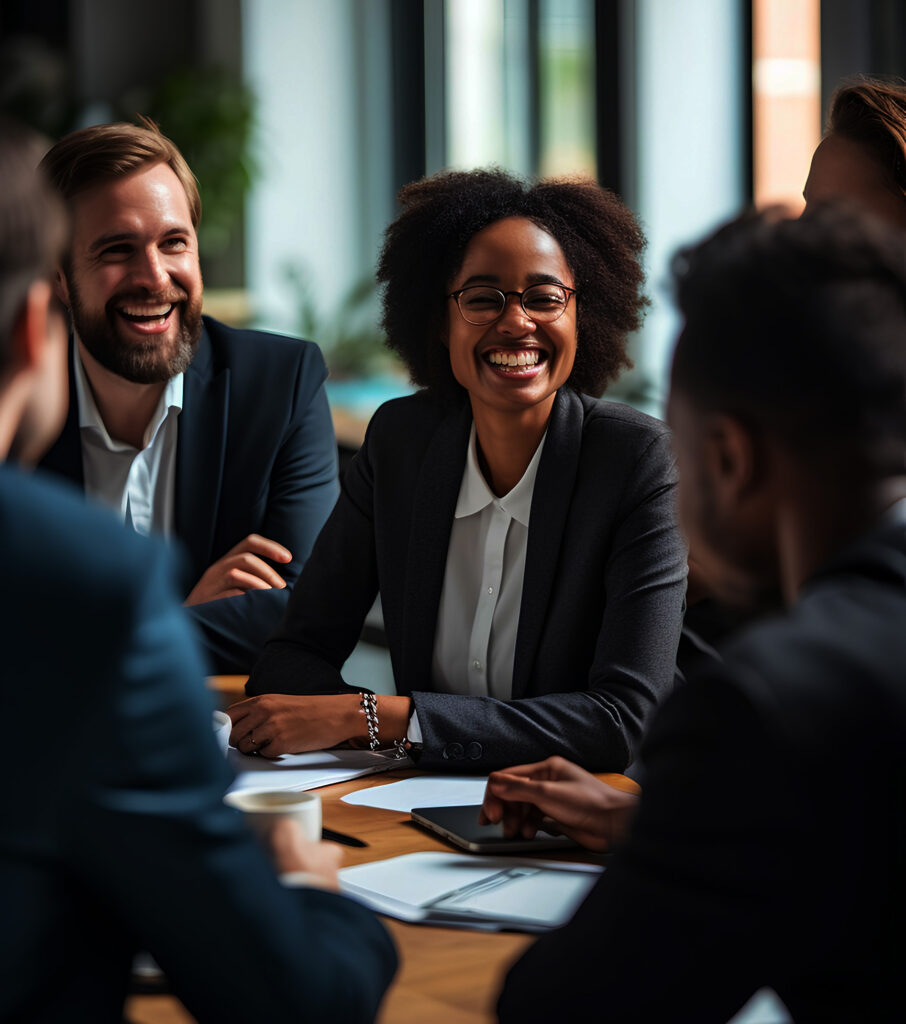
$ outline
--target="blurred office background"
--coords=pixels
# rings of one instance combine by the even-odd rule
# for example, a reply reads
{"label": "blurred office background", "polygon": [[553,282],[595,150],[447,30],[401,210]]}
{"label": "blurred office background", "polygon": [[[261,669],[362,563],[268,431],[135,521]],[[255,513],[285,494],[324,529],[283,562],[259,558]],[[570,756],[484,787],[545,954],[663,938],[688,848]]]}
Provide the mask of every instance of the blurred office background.
{"label": "blurred office background", "polygon": [[906,75],[906,4],[896,0],[147,0],[0,0],[0,104],[54,137],[83,124],[148,112],[183,149],[200,180],[205,209],[203,247],[207,308],[225,320],[307,335],[322,344],[331,367],[331,398],[341,439],[354,447],[363,422],[380,399],[407,385],[381,347],[372,274],[383,229],[395,214],[395,193],[402,184],[442,168],[496,164],[529,175],[587,173],[619,192],[642,219],[649,241],[646,259],[653,306],[633,346],[636,368],[610,393],[658,414],[676,324],[665,285],[671,253],[753,200],[798,202],[830,92],[843,76],[861,73]]}

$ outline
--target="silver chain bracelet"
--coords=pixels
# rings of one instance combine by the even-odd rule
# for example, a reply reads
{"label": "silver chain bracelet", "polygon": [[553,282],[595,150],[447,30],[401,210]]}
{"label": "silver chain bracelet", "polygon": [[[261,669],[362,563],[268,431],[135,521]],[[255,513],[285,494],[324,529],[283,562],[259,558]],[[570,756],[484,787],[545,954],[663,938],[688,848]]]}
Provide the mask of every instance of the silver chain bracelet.
{"label": "silver chain bracelet", "polygon": [[369,739],[369,749],[373,751],[379,749],[379,722],[377,710],[377,699],[374,693],[361,692],[360,695],[361,706],[366,718],[366,722]]}
{"label": "silver chain bracelet", "polygon": [[[360,691],[360,699],[362,711],[365,714],[369,740],[369,749],[374,751],[380,748],[379,731],[379,721],[377,709],[377,698],[375,694],[370,692]],[[393,745],[396,759],[405,759],[408,755],[407,747],[405,740],[394,740]]]}

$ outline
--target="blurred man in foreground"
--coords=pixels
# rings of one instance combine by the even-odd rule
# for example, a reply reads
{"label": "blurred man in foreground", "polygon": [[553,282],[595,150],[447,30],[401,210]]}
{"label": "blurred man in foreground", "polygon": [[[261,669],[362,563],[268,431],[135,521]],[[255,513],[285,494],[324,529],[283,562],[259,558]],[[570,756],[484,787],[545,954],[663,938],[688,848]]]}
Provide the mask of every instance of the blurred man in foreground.
{"label": "blurred man in foreground", "polygon": [[201,208],[197,184],[181,153],[150,121],[141,126],[122,123],[95,126],[69,134],[52,148],[41,164],[65,200],[73,223],[72,238],[57,271],[56,292],[70,312],[74,334],[70,363],[71,396],[63,433],[42,463],[116,511],[136,532],[179,538],[188,556],[180,586],[192,618],[200,628],[215,672],[248,672],[284,611],[289,591],[336,499],[336,446],[324,386],[327,371],[319,349],[312,343],[256,331],[234,330],[202,314],[202,286],[197,237]]}
{"label": "blurred man in foreground", "polygon": [[[368,911],[335,893],[312,887],[285,890],[240,818],[221,801],[231,775],[213,737],[210,699],[203,686],[201,659],[175,594],[168,555],[161,545],[124,530],[109,512],[89,505],[55,483],[32,477],[0,461],[0,554],[5,582],[0,619],[2,702],[13,742],[7,743],[4,811],[0,828],[0,898],[3,944],[0,960],[0,1021],[119,1023],[133,954],[148,949],[199,1022],[322,1019],[371,1021],[395,968],[396,956],[385,931]],[[62,204],[33,170],[38,158],[16,127],[0,124],[0,460],[11,452],[31,463],[58,432],[66,409],[67,341],[64,319],[52,306],[51,275],[64,238]],[[275,856],[282,871],[314,871],[329,885],[336,869],[329,848],[305,843],[289,826],[275,836]]]}
{"label": "blurred man in foreground", "polygon": [[530,835],[545,814],[586,845],[603,850],[629,830],[596,888],[565,929],[542,938],[510,971],[499,1005],[501,1021],[577,1020],[726,1022],[761,986],[775,989],[797,1023],[901,1020],[906,812],[906,251],[898,232],[838,207],[816,207],[798,221],[747,215],[677,259],[678,300],[685,322],[674,356],[669,414],[680,471],[680,517],[691,545],[724,600],[744,603],[777,583],[787,606],[784,613],[748,627],[721,650],[725,661],[704,667],[663,706],[643,750],[648,772],[635,819],[634,801],[563,761],[524,766],[489,777],[484,817]]}

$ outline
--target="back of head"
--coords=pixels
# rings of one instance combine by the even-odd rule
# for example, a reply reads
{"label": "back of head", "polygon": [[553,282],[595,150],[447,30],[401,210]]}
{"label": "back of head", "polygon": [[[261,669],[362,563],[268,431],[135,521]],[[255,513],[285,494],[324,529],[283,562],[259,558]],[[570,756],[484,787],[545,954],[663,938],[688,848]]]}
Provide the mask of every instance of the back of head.
{"label": "back of head", "polygon": [[179,150],[150,119],[142,118],[142,124],[115,123],[92,126],[67,135],[52,147],[41,163],[42,168],[68,204],[82,190],[127,175],[142,168],[160,163],[166,163],[177,176],[186,194],[192,218],[193,227],[197,228],[201,214],[201,203],[196,180]]}
{"label": "back of head", "polygon": [[37,140],[30,132],[3,118],[0,122],[0,209],[0,372],[5,368],[12,325],[22,306],[30,286],[37,280],[50,277],[64,241],[65,219],[59,198],[49,186],[44,175],[36,171],[41,151]]}
{"label": "back of head", "polygon": [[876,476],[903,472],[906,445],[906,253],[902,233],[839,203],[816,206],[797,220],[779,219],[775,212],[745,214],[699,244],[678,254],[674,262],[677,302],[686,321],[674,355],[673,386],[702,410],[731,414],[755,430],[772,435],[807,461],[845,460]]}
{"label": "back of head", "polygon": [[831,99],[825,134],[838,136],[860,144],[876,158],[899,191],[906,197],[906,83],[865,78],[847,83],[838,88]]}

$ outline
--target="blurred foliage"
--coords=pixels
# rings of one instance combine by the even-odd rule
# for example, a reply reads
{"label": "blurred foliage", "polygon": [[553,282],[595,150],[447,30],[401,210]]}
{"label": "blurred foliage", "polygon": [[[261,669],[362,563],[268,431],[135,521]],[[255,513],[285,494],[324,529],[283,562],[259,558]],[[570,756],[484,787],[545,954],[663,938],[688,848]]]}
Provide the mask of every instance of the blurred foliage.
{"label": "blurred foliage", "polygon": [[[241,228],[244,200],[259,171],[254,155],[257,100],[252,90],[235,74],[222,69],[197,67],[167,74],[155,84],[133,87],[106,109],[112,118],[136,123],[139,112],[153,119],[180,150],[198,180],[203,210],[199,233],[201,258],[220,257],[237,237]],[[54,141],[83,124],[85,113],[75,104],[67,56],[34,36],[11,36],[0,40],[0,111],[33,128]]]}
{"label": "blurred foliage", "polygon": [[39,37],[24,35],[12,35],[0,40],[0,111],[39,132],[51,140],[56,140],[72,128],[77,117],[66,57]]}
{"label": "blurred foliage", "polygon": [[386,347],[384,335],[377,324],[377,284],[369,275],[350,288],[332,312],[326,312],[318,306],[310,276],[298,264],[285,267],[285,276],[293,290],[297,314],[297,328],[302,337],[317,342],[323,351],[332,376],[337,378],[367,376],[390,373],[406,377],[406,372],[399,358]]}
{"label": "blurred foliage", "polygon": [[198,180],[203,213],[199,231],[199,247],[203,257],[220,256],[226,249],[241,224],[244,200],[259,172],[253,150],[257,102],[254,92],[236,75],[219,68],[191,68],[168,74],[155,87],[132,90],[117,105],[117,115],[132,121],[138,111],[153,119],[180,150]]}

